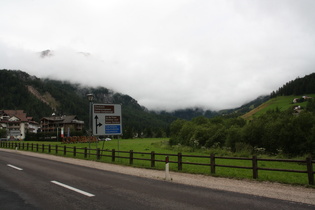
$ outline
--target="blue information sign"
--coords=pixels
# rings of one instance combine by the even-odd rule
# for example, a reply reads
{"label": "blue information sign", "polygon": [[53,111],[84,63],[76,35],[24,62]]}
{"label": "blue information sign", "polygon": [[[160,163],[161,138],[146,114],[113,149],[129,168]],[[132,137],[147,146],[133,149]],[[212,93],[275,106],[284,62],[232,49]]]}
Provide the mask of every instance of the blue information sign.
{"label": "blue information sign", "polygon": [[121,133],[121,126],[119,125],[105,125],[105,134],[114,134]]}

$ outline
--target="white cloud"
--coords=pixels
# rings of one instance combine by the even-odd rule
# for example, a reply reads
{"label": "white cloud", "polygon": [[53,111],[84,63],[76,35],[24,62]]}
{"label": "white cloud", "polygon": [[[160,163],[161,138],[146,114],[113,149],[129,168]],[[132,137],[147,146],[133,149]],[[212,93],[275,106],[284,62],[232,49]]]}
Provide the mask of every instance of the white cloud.
{"label": "white cloud", "polygon": [[[40,77],[48,76],[57,79],[64,79],[91,85],[101,85],[132,96],[141,104],[151,109],[173,109],[197,106],[213,109],[234,108],[263,94],[267,94],[299,76],[301,77],[314,71],[315,42],[314,1],[308,0],[248,1],[226,0],[192,1],[188,0],[154,1],[146,1],[142,0],[130,1],[125,0],[111,1],[84,0],[80,1],[51,1],[37,0],[29,1],[5,0],[0,3],[0,12],[2,17],[0,21],[0,68],[20,69]],[[43,59],[39,58],[38,52],[49,48],[55,52],[54,56]],[[87,52],[91,55],[87,57],[77,52]]]}

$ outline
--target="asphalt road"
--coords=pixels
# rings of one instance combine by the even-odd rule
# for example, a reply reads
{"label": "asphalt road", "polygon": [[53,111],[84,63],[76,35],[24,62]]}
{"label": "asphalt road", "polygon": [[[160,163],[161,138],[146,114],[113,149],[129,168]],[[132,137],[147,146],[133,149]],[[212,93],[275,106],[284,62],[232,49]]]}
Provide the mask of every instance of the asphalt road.
{"label": "asphalt road", "polygon": [[27,156],[19,154],[0,151],[0,209],[55,209],[126,209],[130,210],[135,209],[139,210],[144,209],[182,209],[236,209],[244,210],[249,209],[283,209],[288,210],[311,209],[315,209],[315,206],[268,198],[237,193],[190,186],[127,175],[85,167],[44,159]]}

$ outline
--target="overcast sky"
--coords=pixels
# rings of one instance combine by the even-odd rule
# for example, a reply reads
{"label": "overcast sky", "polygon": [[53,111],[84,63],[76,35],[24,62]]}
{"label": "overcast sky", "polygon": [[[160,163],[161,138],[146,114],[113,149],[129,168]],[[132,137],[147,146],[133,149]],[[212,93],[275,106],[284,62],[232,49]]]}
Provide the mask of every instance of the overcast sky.
{"label": "overcast sky", "polygon": [[[133,97],[142,105],[151,110],[171,110],[196,106],[216,110],[235,108],[262,95],[269,94],[289,81],[315,72],[315,0],[98,0],[0,0],[0,69],[18,69],[41,78],[48,77],[55,79],[67,80],[93,86],[103,86]],[[48,49],[52,51],[50,56],[42,58],[39,52]]]}

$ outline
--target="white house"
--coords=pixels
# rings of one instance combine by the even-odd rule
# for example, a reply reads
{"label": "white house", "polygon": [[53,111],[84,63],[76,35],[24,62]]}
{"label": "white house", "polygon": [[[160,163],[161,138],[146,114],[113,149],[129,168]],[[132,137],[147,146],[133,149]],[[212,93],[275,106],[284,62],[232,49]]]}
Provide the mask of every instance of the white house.
{"label": "white house", "polygon": [[33,121],[31,117],[27,117],[26,112],[25,114],[23,110],[0,110],[0,129],[6,129],[6,134],[7,132],[6,138],[8,139],[12,139],[21,140],[25,139],[25,134],[28,132],[32,133],[36,133],[39,127],[39,124]]}

